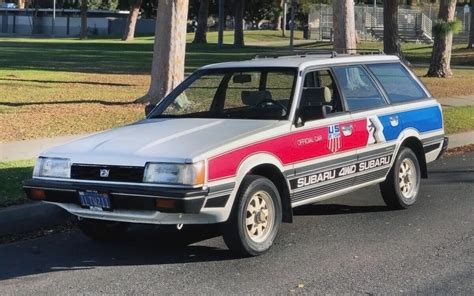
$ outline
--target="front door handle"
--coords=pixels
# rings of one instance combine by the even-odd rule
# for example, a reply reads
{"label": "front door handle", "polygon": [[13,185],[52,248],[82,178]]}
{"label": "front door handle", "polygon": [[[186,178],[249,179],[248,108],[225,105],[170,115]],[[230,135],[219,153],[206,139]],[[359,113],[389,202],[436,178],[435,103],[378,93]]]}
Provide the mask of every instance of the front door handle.
{"label": "front door handle", "polygon": [[390,123],[392,127],[395,127],[399,125],[399,119],[397,115],[392,115],[394,116],[390,116],[389,121],[390,119]]}
{"label": "front door handle", "polygon": [[348,125],[343,125],[342,127],[342,131],[345,137],[346,136],[350,136],[352,134],[353,126],[352,124],[346,124]]}

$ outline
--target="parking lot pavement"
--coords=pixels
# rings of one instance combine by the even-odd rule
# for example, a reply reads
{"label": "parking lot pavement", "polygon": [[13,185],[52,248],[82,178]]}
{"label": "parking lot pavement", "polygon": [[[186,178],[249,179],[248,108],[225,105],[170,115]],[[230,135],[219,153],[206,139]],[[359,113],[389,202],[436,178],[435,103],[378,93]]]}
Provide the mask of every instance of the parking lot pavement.
{"label": "parking lot pavement", "polygon": [[[258,258],[238,258],[226,249],[220,237],[209,238],[186,247],[167,246],[162,242],[175,239],[174,234],[157,229],[137,228],[122,243],[98,244],[90,241],[76,230],[0,245],[0,283],[2,295],[37,294],[144,294],[290,294],[294,292],[314,294],[441,294],[474,295],[474,152],[447,157],[430,166],[430,179],[424,180],[419,202],[410,209],[401,211],[387,211],[376,186],[325,202],[327,203],[297,208],[293,224],[284,224],[280,235],[270,252]],[[204,237],[212,237],[213,233],[200,233]]]}

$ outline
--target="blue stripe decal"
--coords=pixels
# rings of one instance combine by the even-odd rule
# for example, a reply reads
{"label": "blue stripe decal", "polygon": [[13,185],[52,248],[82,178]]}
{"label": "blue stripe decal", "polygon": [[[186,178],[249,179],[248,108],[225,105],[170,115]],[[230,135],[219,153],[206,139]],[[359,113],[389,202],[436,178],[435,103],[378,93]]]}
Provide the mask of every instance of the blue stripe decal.
{"label": "blue stripe decal", "polygon": [[[378,117],[384,127],[384,131],[383,131],[386,141],[397,139],[400,133],[404,129],[409,128],[413,128],[417,130],[421,133],[437,130],[442,128],[442,117],[440,109],[438,106],[435,106],[427,108],[419,109],[402,112],[398,112]],[[394,116],[398,116],[399,125],[395,127],[392,126],[390,122],[390,118]]]}

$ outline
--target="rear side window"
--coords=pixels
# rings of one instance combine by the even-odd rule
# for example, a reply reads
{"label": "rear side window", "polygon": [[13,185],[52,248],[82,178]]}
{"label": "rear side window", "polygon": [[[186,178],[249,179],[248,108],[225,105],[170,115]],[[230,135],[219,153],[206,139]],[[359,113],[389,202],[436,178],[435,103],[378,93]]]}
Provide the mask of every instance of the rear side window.
{"label": "rear side window", "polygon": [[404,102],[422,99],[427,97],[425,92],[418,83],[418,82],[413,79],[408,71],[399,63],[391,63],[389,64],[378,64],[368,65],[369,68],[380,82],[388,96],[391,102],[395,103]]}
{"label": "rear side window", "polygon": [[375,85],[373,81],[369,78],[368,74],[364,68],[360,66],[349,66],[345,67],[336,67],[334,71],[342,92],[345,98],[349,111],[370,109],[382,106],[386,104],[385,100]]}

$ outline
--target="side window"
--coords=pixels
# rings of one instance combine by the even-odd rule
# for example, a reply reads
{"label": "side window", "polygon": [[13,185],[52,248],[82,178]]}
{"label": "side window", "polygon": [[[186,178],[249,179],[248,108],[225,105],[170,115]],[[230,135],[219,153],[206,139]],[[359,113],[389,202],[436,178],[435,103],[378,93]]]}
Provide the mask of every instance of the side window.
{"label": "side window", "polygon": [[414,80],[406,69],[399,63],[390,63],[388,64],[376,64],[368,66],[383,87],[391,102],[395,103],[404,102],[422,99],[428,96],[418,83],[418,82]]}
{"label": "side window", "polygon": [[303,106],[327,106],[328,113],[342,112],[343,110],[339,93],[331,73],[329,70],[317,70],[319,71],[308,72],[305,77],[300,105]]}
{"label": "side window", "polygon": [[344,67],[335,67],[335,74],[341,88],[341,92],[343,93],[350,111],[356,110],[369,109],[376,107],[385,105],[386,103],[381,94],[375,85],[370,79],[365,69],[360,66],[348,66]]}

